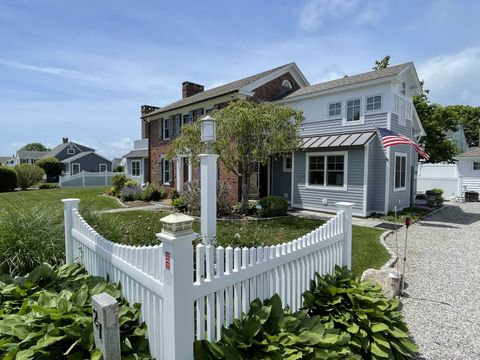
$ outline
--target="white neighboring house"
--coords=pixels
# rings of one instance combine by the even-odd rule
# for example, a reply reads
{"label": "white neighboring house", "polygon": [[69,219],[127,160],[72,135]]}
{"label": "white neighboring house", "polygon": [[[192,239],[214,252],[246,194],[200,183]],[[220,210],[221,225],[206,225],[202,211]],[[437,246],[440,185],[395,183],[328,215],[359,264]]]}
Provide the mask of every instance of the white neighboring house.
{"label": "white neighboring house", "polygon": [[149,139],[147,138],[145,139],[135,140],[133,143],[133,150],[122,157],[126,160],[125,165],[125,174],[131,179],[136,181],[137,183],[142,184],[148,182],[149,176],[149,160],[148,153]]}
{"label": "white neighboring house", "polygon": [[468,148],[468,144],[466,138],[463,125],[459,125],[458,130],[454,132],[450,130],[445,133],[446,137],[457,145],[457,146],[462,153],[466,152]]}
{"label": "white neighboring house", "polygon": [[462,195],[466,191],[474,191],[480,193],[480,148],[475,148],[461,154],[455,157],[454,159],[456,162],[458,170],[459,184],[459,191]]}
{"label": "white neighboring house", "polygon": [[10,157],[0,156],[0,166],[14,166],[15,158],[16,157]]}
{"label": "white neighboring house", "polygon": [[38,160],[45,156],[48,152],[49,151],[36,151],[18,150],[14,159],[14,165],[23,164],[25,163],[30,164],[35,164],[37,160]]}

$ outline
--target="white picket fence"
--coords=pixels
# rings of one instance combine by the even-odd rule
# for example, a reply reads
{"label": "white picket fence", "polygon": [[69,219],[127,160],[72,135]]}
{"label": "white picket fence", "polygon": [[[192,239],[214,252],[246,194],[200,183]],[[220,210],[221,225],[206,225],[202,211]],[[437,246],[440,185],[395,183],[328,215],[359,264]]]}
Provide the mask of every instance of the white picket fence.
{"label": "white picket fence", "polygon": [[284,306],[288,305],[296,311],[302,304],[302,293],[308,289],[315,272],[331,274],[336,265],[351,267],[352,203],[338,203],[339,212],[325,224],[302,237],[284,244],[267,247],[238,248],[197,245],[194,250],[192,242],[197,236],[195,232],[182,230],[178,235],[162,231],[158,236],[162,245],[135,247],[116,244],[105,239],[89,226],[78,212],[79,199],[64,199],[65,218],[66,261],[82,263],[90,274],[104,277],[112,282],[121,283],[123,296],[131,303],[141,303],[141,319],[147,323],[151,355],[157,359],[193,359],[193,341],[203,339],[212,341],[220,339],[222,326],[231,324],[234,318],[239,318],[242,312],[247,312],[251,301],[256,298],[265,299],[276,293],[280,295]]}
{"label": "white picket fence", "polygon": [[112,185],[112,178],[119,173],[111,172],[89,172],[81,171],[80,173],[73,175],[67,175],[59,177],[59,185],[62,187],[78,187],[101,186],[107,186]]}

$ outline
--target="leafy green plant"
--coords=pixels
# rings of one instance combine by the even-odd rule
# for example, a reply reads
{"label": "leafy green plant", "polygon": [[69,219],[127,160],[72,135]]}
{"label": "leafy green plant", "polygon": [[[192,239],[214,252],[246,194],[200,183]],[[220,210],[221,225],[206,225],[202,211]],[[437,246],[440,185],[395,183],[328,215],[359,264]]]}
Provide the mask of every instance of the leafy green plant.
{"label": "leafy green plant", "polygon": [[258,213],[262,217],[268,217],[283,216],[287,215],[288,207],[288,201],[280,197],[271,195],[273,196],[267,196],[259,200],[259,204],[262,206]]}
{"label": "leafy green plant", "polygon": [[156,185],[150,184],[149,183],[142,191],[140,195],[140,199],[144,201],[159,201],[159,200],[164,198],[165,197],[165,193],[164,189]]}
{"label": "leafy green plant", "polygon": [[90,276],[79,264],[70,264],[59,267],[53,267],[47,264],[42,264],[26,276],[13,279],[4,275],[0,279],[0,359],[37,359],[41,360],[54,359],[101,359],[101,352],[94,346],[91,296],[107,291],[120,302],[119,316],[121,340],[122,359],[149,359],[148,342],[145,338],[146,328],[145,323],[139,324],[140,306],[136,304],[130,307],[121,296],[119,285],[109,284],[102,278]]}
{"label": "leafy green plant", "polygon": [[129,179],[125,174],[121,173],[122,174],[116,174],[112,179],[113,192],[118,194],[122,189],[125,185],[126,183]]}
{"label": "leafy green plant", "polygon": [[186,206],[183,196],[179,196],[174,199],[172,199],[171,203],[174,209],[179,212],[186,212],[187,208],[187,204]]}
{"label": "leafy green plant", "polygon": [[412,343],[408,336],[408,328],[398,309],[399,302],[394,299],[388,299],[381,292],[380,287],[368,282],[359,282],[351,271],[337,267],[334,274],[321,276],[316,273],[315,280],[311,280],[310,290],[303,292],[304,308],[310,316],[319,316],[327,328],[335,328],[344,333],[350,334],[349,346],[353,353],[360,355],[362,359],[409,359],[417,350],[416,346]]}
{"label": "leafy green plant", "polygon": [[347,333],[340,334],[334,329],[329,329],[322,324],[319,316],[308,316],[307,311],[300,311],[293,313],[287,308],[283,309],[279,295],[275,294],[272,298],[266,300],[262,303],[258,298],[250,304],[249,312],[243,315],[241,319],[237,319],[227,328],[222,328],[222,336],[220,341],[213,343],[204,340],[195,342],[195,359],[201,360],[224,359],[230,360],[253,359],[358,359],[361,357],[350,357],[351,353],[347,345],[350,337]]}
{"label": "leafy green plant", "polygon": [[60,188],[59,184],[57,183],[44,183],[39,186],[39,189],[56,189]]}
{"label": "leafy green plant", "polygon": [[44,170],[47,176],[47,181],[53,181],[49,179],[52,179],[57,178],[61,174],[63,169],[63,165],[57,158],[53,157],[48,157],[38,160],[34,165],[38,166]]}
{"label": "leafy green plant", "polygon": [[0,192],[11,191],[15,189],[17,185],[17,179],[18,177],[16,172],[13,168],[4,166],[0,166]]}
{"label": "leafy green plant", "polygon": [[21,189],[24,190],[38,183],[42,180],[45,173],[43,169],[35,165],[25,163],[25,164],[14,165],[15,170],[18,176],[18,184]]}
{"label": "leafy green plant", "polygon": [[64,257],[64,239],[63,214],[60,208],[56,208],[43,204],[25,206],[21,203],[11,204],[6,208],[0,209],[0,272],[15,275],[22,275],[27,273],[43,262],[47,262],[53,264],[62,264]]}
{"label": "leafy green plant", "polygon": [[427,197],[428,203],[428,205],[434,207],[438,207],[442,205],[444,201],[443,196],[443,190],[438,188],[434,188],[430,190],[427,190],[425,193]]}

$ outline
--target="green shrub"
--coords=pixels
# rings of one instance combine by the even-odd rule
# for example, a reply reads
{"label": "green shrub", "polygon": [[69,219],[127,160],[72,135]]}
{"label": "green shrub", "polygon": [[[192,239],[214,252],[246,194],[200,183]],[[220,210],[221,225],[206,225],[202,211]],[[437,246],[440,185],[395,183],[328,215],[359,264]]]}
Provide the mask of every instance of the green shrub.
{"label": "green shrub", "polygon": [[442,196],[443,194],[443,190],[438,188],[433,188],[435,189],[428,190],[424,193],[427,195],[428,205],[432,207],[438,207],[442,205],[444,201],[444,200]]}
{"label": "green shrub", "polygon": [[[200,184],[197,180],[193,182],[185,183],[183,187],[182,191],[180,195],[183,199],[183,200],[188,212],[196,216],[200,215],[201,195],[201,189]],[[231,187],[229,184],[224,181],[219,181],[217,184],[217,216],[228,215],[232,213],[232,207],[230,199]],[[173,195],[171,199],[174,199]]]}
{"label": "green shrub", "polygon": [[324,324],[337,329],[342,333],[348,333],[351,337],[349,345],[353,353],[360,355],[362,359],[408,359],[418,350],[408,337],[408,328],[398,309],[399,302],[394,299],[388,299],[381,292],[380,287],[368,282],[360,282],[356,279],[351,271],[337,267],[333,275],[326,274],[322,277],[316,274],[315,279],[311,281],[310,290],[304,292],[304,309],[312,316],[319,316]]}
{"label": "green shrub", "polygon": [[43,169],[35,165],[29,164],[19,164],[14,167],[17,173],[18,177],[18,184],[21,189],[24,190],[42,181],[43,177],[45,173]]}
{"label": "green shrub", "polygon": [[336,330],[328,328],[322,324],[318,316],[309,317],[306,311],[300,311],[293,313],[287,308],[283,309],[280,297],[276,294],[271,298],[266,300],[262,303],[259,299],[254,300],[250,305],[248,313],[243,315],[241,319],[235,319],[228,328],[223,327],[221,340],[213,344],[204,340],[195,342],[194,347],[195,359],[200,360],[227,359],[235,360],[248,359],[343,359],[349,358],[353,359],[347,345],[350,337],[347,333],[338,334]]}
{"label": "green shrub", "polygon": [[[241,202],[238,202],[232,206],[232,213],[237,214],[243,214],[243,207]],[[249,202],[248,207],[248,215],[255,215],[257,212],[257,207],[256,209],[257,204],[254,202]]]}
{"label": "green shrub", "polygon": [[15,189],[17,185],[17,183],[18,177],[16,172],[13,168],[4,166],[0,166],[0,192],[11,191]]}
{"label": "green shrub", "polygon": [[122,190],[126,183],[129,179],[126,175],[122,173],[123,174],[117,174],[113,176],[112,181],[112,185],[115,190],[116,193],[118,194]]}
{"label": "green shrub", "polygon": [[181,212],[186,212],[187,210],[187,205],[186,205],[183,197],[179,196],[171,201],[172,206],[176,211]]}
{"label": "green shrub", "polygon": [[121,197],[123,201],[133,201],[140,200],[141,198],[142,191],[140,187],[141,186],[135,185],[131,186],[126,186],[122,189],[121,193]]}
{"label": "green shrub", "polygon": [[53,264],[59,264],[63,263],[64,257],[64,238],[63,213],[60,208],[48,206],[43,204],[34,205],[30,204],[25,204],[13,205],[0,209],[0,272],[15,275],[21,275],[29,272],[41,263],[46,262]]}
{"label": "green shrub", "polygon": [[112,170],[115,172],[123,173],[124,171],[124,166],[120,165],[118,166],[117,166]]}
{"label": "green shrub", "polygon": [[157,185],[149,184],[142,191],[140,197],[141,200],[146,201],[158,201],[165,197],[165,190]]}
{"label": "green shrub", "polygon": [[35,165],[43,169],[47,177],[47,181],[53,181],[50,179],[58,179],[58,176],[61,175],[63,169],[63,165],[57,158],[53,157],[47,157],[39,160],[35,163]]}
{"label": "green shrub", "polygon": [[122,359],[151,359],[148,350],[148,340],[145,339],[146,327],[145,323],[139,324],[140,308],[138,304],[131,306],[122,298],[119,286],[106,283],[103,278],[90,276],[79,264],[70,264],[57,268],[43,263],[27,276],[14,279],[3,276],[0,281],[0,359],[101,359],[101,351],[95,348],[93,333],[93,323],[91,297],[104,291],[116,298],[119,303],[119,316]]}
{"label": "green shrub", "polygon": [[261,217],[268,217],[283,216],[287,215],[288,207],[288,201],[280,197],[276,196],[268,196],[259,200],[259,204],[261,205],[261,208],[258,212]]}
{"label": "green shrub", "polygon": [[56,189],[60,188],[59,184],[57,183],[44,183],[39,186],[39,189]]}

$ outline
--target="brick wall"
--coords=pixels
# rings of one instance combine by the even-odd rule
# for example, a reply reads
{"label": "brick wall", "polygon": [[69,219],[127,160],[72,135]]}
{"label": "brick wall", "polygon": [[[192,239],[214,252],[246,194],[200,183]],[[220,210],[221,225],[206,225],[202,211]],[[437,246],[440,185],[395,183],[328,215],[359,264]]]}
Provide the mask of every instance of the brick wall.
{"label": "brick wall", "polygon": [[[257,102],[268,101],[273,101],[279,99],[296,90],[300,88],[298,84],[290,73],[287,73],[253,90],[255,94],[251,99]],[[286,88],[281,85],[284,80],[289,80],[294,88],[290,90]]]}

